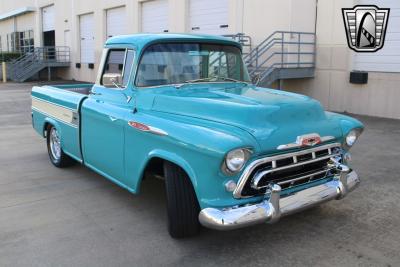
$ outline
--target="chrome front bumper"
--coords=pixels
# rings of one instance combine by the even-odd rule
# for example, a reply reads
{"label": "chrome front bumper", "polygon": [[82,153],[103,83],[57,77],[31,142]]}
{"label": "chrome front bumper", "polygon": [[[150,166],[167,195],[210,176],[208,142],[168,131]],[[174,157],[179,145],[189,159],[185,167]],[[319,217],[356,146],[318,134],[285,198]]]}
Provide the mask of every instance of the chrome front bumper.
{"label": "chrome front bumper", "polygon": [[273,223],[279,220],[283,216],[291,214],[317,205],[330,200],[342,198],[359,185],[360,181],[356,172],[351,170],[345,165],[339,164],[340,175],[335,176],[333,180],[316,186],[305,189],[281,198],[280,193],[281,189],[279,185],[272,185],[269,194],[269,199],[265,200],[260,203],[234,208],[230,208],[221,210],[214,208],[206,208],[202,210],[199,215],[199,221],[204,227],[220,230],[227,230],[234,229],[265,222],[268,223]]}

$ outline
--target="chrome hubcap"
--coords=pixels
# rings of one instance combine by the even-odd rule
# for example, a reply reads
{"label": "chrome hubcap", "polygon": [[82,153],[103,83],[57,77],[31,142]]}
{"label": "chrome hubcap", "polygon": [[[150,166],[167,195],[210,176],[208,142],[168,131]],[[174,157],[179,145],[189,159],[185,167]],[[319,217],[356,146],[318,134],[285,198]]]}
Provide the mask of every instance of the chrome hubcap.
{"label": "chrome hubcap", "polygon": [[52,156],[55,160],[59,160],[61,156],[61,148],[60,139],[57,130],[54,128],[52,128],[50,132],[50,148]]}

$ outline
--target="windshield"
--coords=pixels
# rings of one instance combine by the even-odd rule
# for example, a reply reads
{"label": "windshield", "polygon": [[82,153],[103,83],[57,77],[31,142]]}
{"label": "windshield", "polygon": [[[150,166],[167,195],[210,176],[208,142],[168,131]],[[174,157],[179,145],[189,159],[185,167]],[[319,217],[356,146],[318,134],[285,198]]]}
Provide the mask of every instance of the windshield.
{"label": "windshield", "polygon": [[136,86],[141,87],[194,82],[235,82],[239,81],[250,82],[249,76],[247,70],[243,64],[241,53],[239,48],[230,45],[210,44],[188,43],[169,43],[165,44],[156,44],[151,46],[146,49],[139,63],[136,79]]}

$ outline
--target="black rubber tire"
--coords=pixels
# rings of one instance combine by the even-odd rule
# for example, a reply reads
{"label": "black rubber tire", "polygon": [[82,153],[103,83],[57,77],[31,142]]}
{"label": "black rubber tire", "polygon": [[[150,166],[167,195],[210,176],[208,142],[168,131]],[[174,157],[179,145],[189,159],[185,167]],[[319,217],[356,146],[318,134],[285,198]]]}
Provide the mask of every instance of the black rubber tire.
{"label": "black rubber tire", "polygon": [[164,162],[164,172],[166,184],[167,209],[168,219],[168,230],[172,238],[183,238],[193,236],[199,232],[200,228],[198,217],[200,209],[196,195],[190,179],[184,170],[175,164],[168,162]]}
{"label": "black rubber tire", "polygon": [[61,155],[59,159],[54,158],[54,157],[51,152],[50,143],[50,133],[52,128],[56,128],[52,125],[50,125],[47,127],[46,134],[47,148],[49,157],[52,164],[57,167],[60,168],[68,167],[74,164],[75,162],[74,160],[63,152],[62,147],[61,150]]}

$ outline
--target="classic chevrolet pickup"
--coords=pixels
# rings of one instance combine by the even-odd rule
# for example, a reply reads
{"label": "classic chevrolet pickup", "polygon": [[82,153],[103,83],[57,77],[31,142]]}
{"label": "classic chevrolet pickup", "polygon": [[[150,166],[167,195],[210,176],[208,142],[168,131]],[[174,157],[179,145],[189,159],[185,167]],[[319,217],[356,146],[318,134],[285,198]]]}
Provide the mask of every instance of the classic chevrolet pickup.
{"label": "classic chevrolet pickup", "polygon": [[64,167],[76,160],[133,193],[138,193],[143,177],[161,177],[165,178],[169,233],[177,238],[196,234],[201,225],[218,230],[233,229],[263,222],[272,223],[281,217],[330,200],[342,198],[359,184],[359,179],[355,171],[348,167],[349,151],[363,130],[363,124],[347,116],[324,111],[320,103],[303,95],[258,87],[251,82],[241,55],[241,46],[232,40],[214,36],[177,34],[138,34],[111,38],[106,42],[95,84],[32,87],[32,121],[34,129],[47,140],[47,147],[50,160],[56,167]]}

